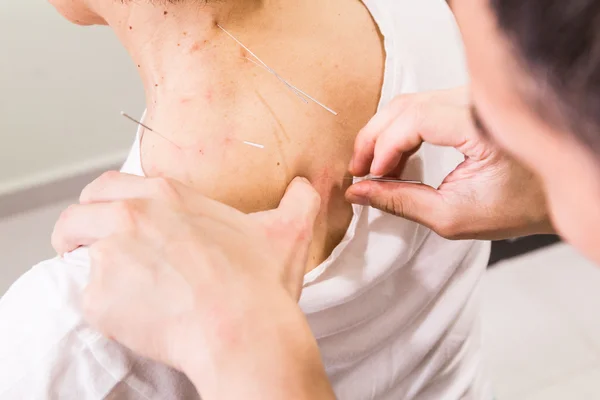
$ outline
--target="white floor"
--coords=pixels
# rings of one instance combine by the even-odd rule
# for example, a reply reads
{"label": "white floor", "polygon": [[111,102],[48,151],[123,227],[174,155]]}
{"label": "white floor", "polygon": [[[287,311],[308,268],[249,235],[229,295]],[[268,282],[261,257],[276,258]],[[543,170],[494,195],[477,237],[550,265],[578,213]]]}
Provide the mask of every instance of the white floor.
{"label": "white floor", "polygon": [[[484,280],[483,328],[485,350],[488,367],[499,400],[600,400],[600,270],[579,256],[568,246],[560,245],[501,265],[489,271]],[[49,240],[53,225],[60,212],[70,203],[65,202],[0,221],[0,296],[13,280],[38,261],[54,256]]]}

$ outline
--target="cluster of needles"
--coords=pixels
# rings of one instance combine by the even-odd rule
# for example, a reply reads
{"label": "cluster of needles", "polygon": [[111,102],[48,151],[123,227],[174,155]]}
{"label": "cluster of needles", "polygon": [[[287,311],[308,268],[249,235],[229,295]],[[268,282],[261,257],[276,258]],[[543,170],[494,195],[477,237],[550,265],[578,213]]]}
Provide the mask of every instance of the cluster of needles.
{"label": "cluster of needles", "polygon": [[[336,116],[339,114],[333,110],[298,88],[291,84],[259,58],[259,57],[240,41],[218,23],[217,25],[220,29],[253,57],[255,58],[253,59],[245,57],[247,60],[264,69],[273,75],[300,98],[307,105],[310,100],[332,114]],[[132,117],[124,112],[121,112],[121,115],[149,131],[157,135],[179,149],[181,149],[181,147],[165,136],[141,122]],[[265,149],[264,145],[248,141],[242,140],[244,144],[261,149]]]}

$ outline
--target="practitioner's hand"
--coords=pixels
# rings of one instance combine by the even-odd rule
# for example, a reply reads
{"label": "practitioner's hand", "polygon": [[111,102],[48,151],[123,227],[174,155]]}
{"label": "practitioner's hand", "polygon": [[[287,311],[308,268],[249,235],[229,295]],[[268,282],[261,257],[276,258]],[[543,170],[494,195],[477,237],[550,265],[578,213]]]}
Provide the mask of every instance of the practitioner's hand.
{"label": "practitioner's hand", "polygon": [[184,185],[165,179],[150,179],[109,172],[82,191],[81,205],[72,206],[59,219],[53,235],[53,244],[60,254],[83,245],[89,245],[92,264],[91,281],[84,295],[83,309],[88,321],[102,332],[142,355],[171,365],[186,372],[206,399],[251,398],[328,398],[331,394],[315,341],[297,302],[299,297],[314,224],[320,205],[319,195],[306,180],[296,179],[291,183],[277,210],[248,215],[204,197]]}
{"label": "practitioner's hand", "polygon": [[405,183],[387,183],[364,181],[350,187],[345,195],[350,202],[371,206],[427,226],[442,236],[452,239],[501,239],[537,233],[551,233],[553,230],[549,221],[545,199],[540,184],[532,174],[481,137],[471,118],[468,92],[465,87],[446,91],[401,96],[392,101],[387,107],[377,114],[359,134],[356,140],[354,156],[349,171],[356,176],[371,174],[378,176],[395,174],[405,159],[425,141],[435,145],[454,147],[465,156],[465,161],[448,175],[440,187],[435,189],[428,186]]}

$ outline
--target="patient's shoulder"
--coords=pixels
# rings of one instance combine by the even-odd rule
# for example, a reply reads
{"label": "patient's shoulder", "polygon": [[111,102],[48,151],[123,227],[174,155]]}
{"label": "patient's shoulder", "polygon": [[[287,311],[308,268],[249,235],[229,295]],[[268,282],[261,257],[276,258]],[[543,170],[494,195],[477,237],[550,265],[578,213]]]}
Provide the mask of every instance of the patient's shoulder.
{"label": "patient's shoulder", "polygon": [[80,297],[87,282],[89,274],[89,263],[85,262],[87,255],[87,251],[80,251],[70,257],[50,259],[39,263],[18,279],[0,300],[0,324],[3,328],[0,333],[0,359],[4,351],[12,349],[5,348],[6,338],[10,342],[31,340],[41,345],[37,338],[47,342],[57,341],[74,327],[81,324]]}
{"label": "patient's shoulder", "polygon": [[0,300],[0,398],[60,398],[72,399],[75,393],[78,400],[107,398],[132,399],[166,398],[173,399],[196,399],[197,395],[191,383],[181,374],[163,365],[138,357],[126,348],[105,337],[86,324],[80,311],[80,299],[89,277],[89,257],[86,249],[80,249],[61,258],[50,259],[39,263],[21,277]]}

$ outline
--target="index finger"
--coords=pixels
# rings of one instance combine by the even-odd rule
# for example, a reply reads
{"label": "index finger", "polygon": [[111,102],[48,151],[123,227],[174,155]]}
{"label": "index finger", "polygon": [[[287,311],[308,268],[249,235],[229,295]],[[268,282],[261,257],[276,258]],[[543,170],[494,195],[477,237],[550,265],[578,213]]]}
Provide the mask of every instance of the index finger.
{"label": "index finger", "polygon": [[130,229],[133,225],[131,211],[123,201],[119,203],[99,203],[83,205],[76,204],[71,206],[61,214],[55,226],[51,239],[52,245],[56,252],[61,255],[73,250],[81,246],[87,246],[92,244],[99,240],[106,238],[116,233],[117,231]]}
{"label": "index finger", "polygon": [[[377,132],[369,130],[360,133],[370,138],[357,140],[357,145],[352,173],[362,175],[370,172],[375,175],[384,175],[394,170],[401,158],[402,154],[413,150],[425,142],[435,145],[453,147],[467,155],[465,147],[476,134],[471,122],[469,107],[452,105],[431,103],[418,103],[410,106],[397,116],[384,128]],[[364,147],[360,147],[366,140],[370,141]]]}
{"label": "index finger", "polygon": [[402,154],[416,149],[424,142],[440,146],[453,147],[465,152],[464,145],[470,142],[469,139],[473,137],[473,129],[471,124],[469,111],[467,107],[423,103],[406,111],[403,116],[395,120],[379,135],[375,146],[371,168],[371,173],[378,176],[387,174],[395,169],[400,161]]}
{"label": "index finger", "polygon": [[389,104],[379,111],[358,134],[355,140],[354,153],[349,169],[350,173],[355,176],[363,176],[368,174],[373,160],[375,146],[379,135],[399,117],[404,109],[408,104],[408,100],[403,96],[396,98]]}

